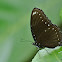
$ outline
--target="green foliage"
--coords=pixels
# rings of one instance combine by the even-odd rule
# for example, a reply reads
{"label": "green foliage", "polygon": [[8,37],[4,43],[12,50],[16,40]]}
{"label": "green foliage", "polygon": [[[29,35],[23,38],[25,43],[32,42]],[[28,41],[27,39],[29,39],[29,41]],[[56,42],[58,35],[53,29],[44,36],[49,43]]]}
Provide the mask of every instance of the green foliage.
{"label": "green foliage", "polygon": [[[37,7],[43,10],[50,20],[52,20],[53,23],[59,25],[60,25],[61,21],[60,20],[59,14],[60,10],[61,7],[62,9],[62,0],[0,0],[0,62],[29,62],[33,59],[34,60],[33,58],[34,56],[37,52],[37,51],[36,47],[31,44],[34,42],[34,41],[31,34],[30,24],[30,20],[32,9],[35,7]],[[52,56],[56,56],[53,54],[59,55],[58,56],[59,57],[61,57],[61,53],[59,54],[60,55],[56,54],[58,52],[54,51],[55,53],[51,53],[52,55],[51,57],[49,54],[43,58],[42,57],[42,61],[44,61],[46,57],[49,61],[51,59],[53,62],[53,59],[57,58]],[[57,50],[61,51],[60,47],[59,49],[56,50],[59,51]],[[42,50],[39,51],[41,51],[40,54],[42,54]],[[62,60],[60,59],[59,59],[60,61]],[[52,57],[54,58],[49,58]]]}
{"label": "green foliage", "polygon": [[32,61],[33,62],[62,62],[62,47],[58,47],[51,49],[47,48],[40,50],[39,51],[36,55]]}
{"label": "green foliage", "polygon": [[62,9],[61,7],[60,14],[60,18],[62,21]]}

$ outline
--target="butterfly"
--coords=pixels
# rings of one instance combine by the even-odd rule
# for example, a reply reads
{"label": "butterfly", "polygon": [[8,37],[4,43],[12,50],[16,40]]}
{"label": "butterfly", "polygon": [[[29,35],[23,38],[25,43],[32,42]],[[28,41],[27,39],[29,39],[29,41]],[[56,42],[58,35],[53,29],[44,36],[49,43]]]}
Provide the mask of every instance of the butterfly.
{"label": "butterfly", "polygon": [[46,18],[46,16],[42,10],[38,8],[34,8],[32,11],[31,15],[31,19],[30,23],[31,31],[33,38],[35,42],[32,44],[40,48],[47,47],[49,48],[53,48],[57,46],[62,46],[62,34],[59,27],[53,24],[52,23],[48,18],[47,16]]}

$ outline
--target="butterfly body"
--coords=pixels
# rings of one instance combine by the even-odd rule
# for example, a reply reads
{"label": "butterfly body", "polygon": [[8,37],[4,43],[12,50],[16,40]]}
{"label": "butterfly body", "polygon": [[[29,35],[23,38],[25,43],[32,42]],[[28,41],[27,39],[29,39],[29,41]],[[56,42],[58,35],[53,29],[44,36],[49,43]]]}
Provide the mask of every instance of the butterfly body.
{"label": "butterfly body", "polygon": [[59,28],[55,25],[51,23],[51,22],[48,18],[48,16],[47,18],[43,11],[37,8],[34,8],[31,15],[31,20],[30,25],[31,23],[31,29],[32,35],[35,41],[35,43],[32,43],[35,45],[39,47],[40,48],[44,47],[53,48],[57,46],[61,46],[62,44],[62,33],[61,33]]}

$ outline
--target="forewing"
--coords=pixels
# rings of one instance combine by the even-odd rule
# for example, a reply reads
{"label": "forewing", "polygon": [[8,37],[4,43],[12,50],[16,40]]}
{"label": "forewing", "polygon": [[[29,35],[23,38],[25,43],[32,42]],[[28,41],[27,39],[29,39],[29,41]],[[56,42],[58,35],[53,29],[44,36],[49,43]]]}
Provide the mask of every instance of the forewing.
{"label": "forewing", "polygon": [[42,47],[48,47],[52,48],[56,46],[60,45],[60,40],[61,42],[62,37],[61,33],[58,27],[57,26],[52,24],[51,22],[46,16],[43,11],[37,8],[34,8],[31,15],[31,29],[33,37],[35,41],[35,44],[37,44],[37,46]]}

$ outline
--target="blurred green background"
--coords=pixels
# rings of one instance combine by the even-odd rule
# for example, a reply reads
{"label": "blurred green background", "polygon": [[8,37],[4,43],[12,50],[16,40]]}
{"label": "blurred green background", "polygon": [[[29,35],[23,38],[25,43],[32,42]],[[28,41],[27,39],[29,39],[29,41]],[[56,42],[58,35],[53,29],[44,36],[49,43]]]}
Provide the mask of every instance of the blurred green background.
{"label": "blurred green background", "polygon": [[[62,25],[62,18],[60,17],[62,17],[61,13],[62,15],[61,7],[62,9],[62,0],[0,0],[0,62],[31,62],[31,61],[34,57],[34,56],[37,52],[37,48],[31,44],[34,42],[34,41],[31,34],[30,24],[30,20],[32,9],[35,7],[42,9],[44,12],[52,22],[53,23],[59,26],[60,28]],[[42,61],[45,62],[47,61]],[[35,60],[34,62],[36,62]],[[39,60],[38,62],[40,62]],[[48,57],[49,59],[49,56]]]}

